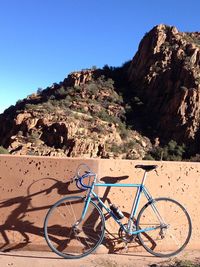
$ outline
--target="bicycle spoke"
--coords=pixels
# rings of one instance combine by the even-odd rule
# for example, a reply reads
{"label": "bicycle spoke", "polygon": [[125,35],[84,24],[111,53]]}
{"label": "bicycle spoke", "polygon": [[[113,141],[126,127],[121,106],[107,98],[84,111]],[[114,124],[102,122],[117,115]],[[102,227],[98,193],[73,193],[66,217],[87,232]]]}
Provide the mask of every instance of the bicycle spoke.
{"label": "bicycle spoke", "polygon": [[[158,218],[157,213],[152,207],[152,204],[145,205],[138,215],[137,229],[142,229],[153,228],[158,228],[154,230],[141,233],[138,234],[139,240],[146,250],[154,255],[159,256],[170,256],[175,255],[181,251],[185,247],[189,240],[191,235],[191,221],[189,216],[185,210],[178,202],[171,199],[165,198],[156,199],[155,201],[156,210],[158,210],[159,216]],[[158,220],[166,223],[155,222]],[[155,227],[160,224],[160,227]]]}
{"label": "bicycle spoke", "polygon": [[[76,176],[71,180],[76,181],[77,187],[87,191],[86,197],[73,196],[63,198],[54,204],[49,210],[45,219],[44,228],[45,239],[52,250],[59,255],[65,258],[80,258],[93,252],[102,241],[104,236],[105,228],[105,219],[100,207],[94,202],[92,197],[87,197],[91,195],[98,199],[93,190],[93,185],[100,186],[96,181],[96,176],[84,163],[78,168]],[[134,227],[128,221],[128,228],[121,227],[122,231],[127,232],[123,237],[130,241],[137,238],[147,251],[156,256],[167,257],[175,255],[185,248],[190,239],[192,228],[190,216],[182,205],[173,199],[165,198],[152,199],[151,195],[144,186],[147,172],[156,169],[157,165],[136,165],[145,171],[141,185],[135,184],[127,185],[138,188],[131,212],[131,220],[134,215],[136,204],[139,204],[139,197],[142,190],[150,201],[139,212],[137,220],[134,217]],[[132,231],[133,235],[129,235],[128,230]],[[110,215],[109,212],[105,216]],[[121,184],[116,185],[121,187]],[[99,199],[101,205],[103,204]],[[86,167],[86,173],[84,170]]]}
{"label": "bicycle spoke", "polygon": [[82,212],[85,206],[85,200],[80,197],[66,197],[55,204],[50,210],[46,217],[45,222],[45,237],[50,248],[59,255],[66,258],[79,258],[84,256],[90,253],[102,242],[104,235],[104,228],[105,224],[104,217],[100,209],[95,203],[91,202],[89,203],[87,212],[83,220],[82,220],[77,224],[78,221],[81,217]]}

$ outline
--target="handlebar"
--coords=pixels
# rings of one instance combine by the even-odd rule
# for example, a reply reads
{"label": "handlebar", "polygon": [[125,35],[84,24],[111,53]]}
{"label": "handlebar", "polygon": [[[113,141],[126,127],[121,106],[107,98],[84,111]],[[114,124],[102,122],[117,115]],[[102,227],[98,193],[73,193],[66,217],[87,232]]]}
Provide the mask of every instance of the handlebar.
{"label": "handlebar", "polygon": [[[72,179],[72,183],[74,180],[76,183],[76,185],[79,189],[84,190],[90,189],[92,187],[90,182],[91,182],[90,180],[91,176],[92,178],[93,176],[96,181],[96,177],[97,175],[91,171],[89,167],[85,164],[80,164],[77,169],[76,174]],[[83,168],[83,165],[87,170],[88,171],[84,171],[84,172],[81,176],[81,170],[82,172],[81,168]],[[85,178],[89,178],[88,184],[83,183],[83,179],[87,179]]]}
{"label": "handlebar", "polygon": [[[90,178],[93,177],[94,177],[96,178],[96,174],[91,172],[89,173],[87,173],[80,177],[79,178],[76,183],[77,187],[80,189],[86,189],[84,190],[91,188],[90,182]],[[86,179],[84,178],[89,178],[89,182],[87,186],[84,182],[83,184],[83,179]],[[80,184],[82,188],[80,188],[79,184]]]}

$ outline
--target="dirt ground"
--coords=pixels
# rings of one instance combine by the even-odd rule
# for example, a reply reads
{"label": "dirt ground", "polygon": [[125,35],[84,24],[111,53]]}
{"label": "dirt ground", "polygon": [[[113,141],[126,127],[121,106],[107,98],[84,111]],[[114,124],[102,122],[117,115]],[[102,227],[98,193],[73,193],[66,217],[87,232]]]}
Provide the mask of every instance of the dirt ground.
{"label": "dirt ground", "polygon": [[0,267],[88,267],[119,267],[144,267],[148,266],[152,267],[163,266],[173,266],[173,263],[179,260],[197,262],[200,264],[200,251],[186,251],[186,250],[178,255],[178,256],[170,258],[157,258],[152,256],[145,252],[144,253],[130,254],[93,254],[81,259],[75,260],[69,260],[63,259],[51,252],[25,251],[15,251],[4,253],[0,251]]}

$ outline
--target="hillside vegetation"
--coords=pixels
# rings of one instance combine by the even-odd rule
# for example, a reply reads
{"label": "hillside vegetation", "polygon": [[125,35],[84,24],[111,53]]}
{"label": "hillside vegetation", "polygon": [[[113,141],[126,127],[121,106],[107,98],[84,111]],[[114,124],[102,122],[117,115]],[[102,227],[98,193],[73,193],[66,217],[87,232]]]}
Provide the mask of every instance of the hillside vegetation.
{"label": "hillside vegetation", "polygon": [[86,157],[117,158],[132,159],[181,160],[186,159],[199,160],[200,148],[199,144],[200,132],[199,124],[200,118],[200,33],[181,33],[174,27],[160,25],[155,27],[145,35],[134,58],[120,67],[111,67],[106,65],[101,69],[94,68],[71,73],[61,82],[44,89],[40,88],[37,92],[18,102],[13,106],[9,107],[0,117],[1,130],[0,135],[0,144],[4,150],[12,154],[44,155],[53,156]]}

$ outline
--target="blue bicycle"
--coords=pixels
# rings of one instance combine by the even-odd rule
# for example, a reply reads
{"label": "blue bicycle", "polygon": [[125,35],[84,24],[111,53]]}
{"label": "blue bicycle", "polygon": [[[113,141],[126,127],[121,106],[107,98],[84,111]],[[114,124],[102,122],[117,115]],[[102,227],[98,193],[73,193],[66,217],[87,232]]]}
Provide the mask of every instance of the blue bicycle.
{"label": "blue bicycle", "polygon": [[[157,165],[136,165],[135,168],[140,168],[144,170],[144,175],[141,184],[103,183],[97,181],[97,175],[90,170],[88,166],[82,164],[78,169],[76,176],[71,181],[75,181],[78,188],[86,190],[85,196],[74,196],[64,197],[53,205],[49,210],[46,216],[44,224],[44,232],[47,243],[52,250],[60,256],[69,259],[77,259],[85,256],[93,252],[102,242],[104,238],[105,228],[105,216],[102,211],[103,207],[107,214],[112,217],[119,226],[119,237],[126,243],[133,242],[136,238],[145,249],[150,253],[159,257],[168,257],[173,256],[183,250],[190,240],[192,229],[191,219],[187,211],[181,204],[174,200],[169,198],[153,198],[145,186],[145,182],[148,172],[156,169]],[[132,187],[137,189],[134,201],[128,218],[124,218],[123,213],[114,205],[106,206],[94,190],[99,187]],[[142,192],[147,199],[147,202],[139,212],[136,219],[137,212]],[[88,169],[81,173],[84,166]],[[126,223],[121,222],[126,219]]]}

